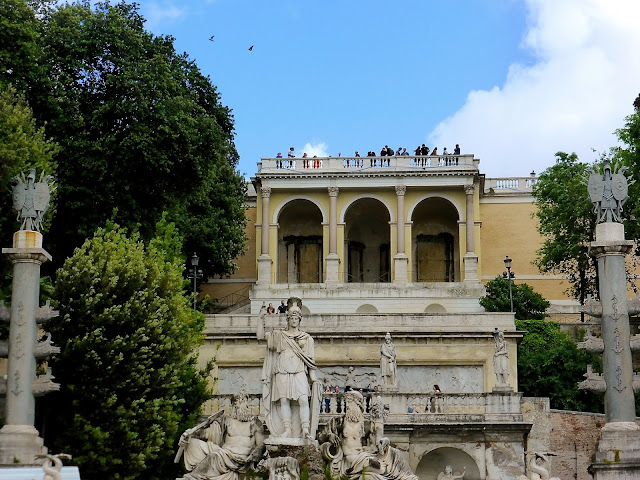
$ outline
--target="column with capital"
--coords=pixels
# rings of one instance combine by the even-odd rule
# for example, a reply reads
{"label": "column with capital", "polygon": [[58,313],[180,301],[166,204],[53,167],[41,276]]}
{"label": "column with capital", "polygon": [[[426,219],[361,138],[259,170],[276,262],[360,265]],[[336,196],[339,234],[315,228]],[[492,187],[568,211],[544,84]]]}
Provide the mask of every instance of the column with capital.
{"label": "column with capital", "polygon": [[466,197],[465,221],[466,239],[466,252],[463,258],[465,275],[464,280],[466,282],[478,282],[478,274],[477,270],[478,264],[478,257],[475,251],[475,242],[474,229],[475,225],[474,214],[474,194],[475,188],[473,184],[463,186]]}
{"label": "column with capital", "polygon": [[262,202],[261,238],[261,255],[257,258],[258,266],[258,276],[256,284],[259,286],[267,286],[271,284],[272,272],[272,260],[269,253],[269,231],[270,227],[269,216],[269,201],[271,193],[271,187],[265,186],[261,186],[260,191]]}
{"label": "column with capital", "polygon": [[396,247],[396,254],[394,257],[394,283],[399,284],[406,284],[408,281],[408,258],[405,252],[405,201],[406,185],[396,185],[395,190],[397,197]]}
{"label": "column with capital", "polygon": [[337,253],[337,197],[340,189],[336,186],[329,186],[328,190],[330,202],[329,219],[329,252],[326,261],[326,275],[325,282],[334,284],[339,282],[339,271],[340,259]]}
{"label": "column with capital", "polygon": [[603,343],[603,374],[605,385],[605,407],[606,423],[601,430],[595,461],[588,469],[596,480],[602,480],[630,478],[640,478],[640,427],[636,424],[632,357],[630,345],[630,331],[625,264],[625,255],[632,250],[634,243],[626,240],[621,216],[622,206],[628,198],[628,186],[623,170],[613,171],[609,161],[603,161],[604,178],[600,172],[592,171],[589,180],[589,194],[598,216],[595,239],[590,245],[590,254],[596,257],[598,266],[599,293],[601,308],[601,327]]}

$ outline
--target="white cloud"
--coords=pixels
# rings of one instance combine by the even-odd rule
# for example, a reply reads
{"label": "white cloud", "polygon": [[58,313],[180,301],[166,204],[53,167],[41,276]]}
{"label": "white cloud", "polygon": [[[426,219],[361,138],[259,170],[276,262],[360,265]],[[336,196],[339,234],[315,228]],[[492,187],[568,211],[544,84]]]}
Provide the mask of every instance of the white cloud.
{"label": "white cloud", "polygon": [[144,12],[144,15],[147,21],[145,27],[152,31],[167,20],[173,20],[181,18],[185,16],[187,12],[187,8],[181,8],[175,5],[169,0],[164,0],[160,2],[150,2]]}
{"label": "white cloud", "polygon": [[529,23],[522,46],[534,53],[535,63],[531,65],[511,64],[503,85],[489,91],[481,90],[470,92],[464,107],[440,123],[429,135],[430,145],[441,147],[460,143],[463,151],[473,153],[481,160],[480,169],[490,177],[504,176],[526,176],[533,168],[538,173],[553,164],[555,151],[576,152],[582,161],[592,161],[596,157],[591,148],[603,152],[617,143],[613,131],[623,125],[624,117],[633,112],[632,103],[640,91],[640,30],[636,25],[640,12],[640,2],[632,0],[525,0],[529,11]]}
{"label": "white cloud", "polygon": [[319,142],[314,144],[307,142],[301,150],[297,154],[297,156],[302,156],[303,153],[307,153],[308,157],[313,157],[314,155],[320,157],[326,157],[329,155],[327,151],[327,144],[324,142]]}

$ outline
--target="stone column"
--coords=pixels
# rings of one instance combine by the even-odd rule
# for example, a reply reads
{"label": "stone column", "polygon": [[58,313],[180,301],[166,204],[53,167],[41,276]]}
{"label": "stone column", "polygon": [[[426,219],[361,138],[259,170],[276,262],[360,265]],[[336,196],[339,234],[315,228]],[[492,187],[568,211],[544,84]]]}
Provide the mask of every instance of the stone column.
{"label": "stone column", "polygon": [[258,258],[258,272],[257,285],[267,285],[271,284],[271,280],[272,260],[269,253],[269,228],[270,224],[269,219],[269,201],[271,192],[271,188],[267,186],[263,186],[260,190],[262,201],[262,213],[261,236],[261,254]]}
{"label": "stone column", "polygon": [[396,240],[397,252],[394,258],[394,264],[395,270],[394,283],[401,284],[406,284],[408,281],[408,258],[405,252],[405,204],[404,204],[406,189],[406,185],[396,185],[395,190],[397,197],[397,214],[396,219],[397,231]]}
{"label": "stone column", "polygon": [[606,386],[605,395],[605,405],[606,423],[601,431],[595,463],[591,465],[590,470],[596,480],[626,478],[640,478],[640,428],[635,422],[635,407],[633,387],[633,373],[630,343],[630,331],[627,298],[627,290],[624,257],[633,247],[633,242],[625,241],[623,223],[607,222],[596,225],[596,240],[590,245],[591,253],[597,258],[599,277],[599,291],[602,309],[601,329],[604,346],[603,359],[603,374]]}
{"label": "stone column", "polygon": [[466,221],[466,252],[463,259],[465,271],[465,282],[478,282],[478,274],[477,270],[478,258],[475,252],[475,243],[474,228],[475,224],[474,213],[474,185],[465,185],[464,189],[466,196],[466,209],[465,213]]}
{"label": "stone column", "polygon": [[329,186],[328,190],[330,202],[329,221],[329,252],[326,261],[326,283],[339,283],[339,270],[340,260],[337,254],[337,197],[340,189],[336,186]]}
{"label": "stone column", "polygon": [[[51,260],[51,256],[42,248],[42,236],[39,232],[22,230],[15,233],[13,248],[5,248],[1,251],[13,262],[13,272],[8,361],[6,388],[6,403],[5,424],[0,431],[0,465],[37,464],[35,456],[45,452],[42,439],[34,426],[35,412],[34,383],[36,379],[36,362],[34,347],[38,340],[36,318],[38,314],[40,268],[42,263]],[[45,320],[51,316],[45,316]]]}

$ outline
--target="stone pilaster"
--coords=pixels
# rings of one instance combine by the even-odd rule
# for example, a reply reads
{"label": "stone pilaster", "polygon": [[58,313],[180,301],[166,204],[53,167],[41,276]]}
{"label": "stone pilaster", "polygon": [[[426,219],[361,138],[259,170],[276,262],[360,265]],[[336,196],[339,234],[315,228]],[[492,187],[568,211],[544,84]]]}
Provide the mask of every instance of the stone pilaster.
{"label": "stone pilaster", "polygon": [[396,185],[395,190],[397,197],[397,235],[396,239],[397,249],[397,253],[394,258],[394,283],[399,284],[406,284],[408,281],[408,258],[405,252],[405,201],[406,185]]}
{"label": "stone pilaster", "polygon": [[464,189],[466,196],[466,210],[465,214],[466,218],[465,224],[466,228],[466,252],[463,258],[465,275],[464,282],[478,282],[478,271],[477,273],[478,258],[475,253],[475,244],[474,227],[475,223],[474,216],[474,185],[465,185]]}
{"label": "stone pilaster", "polygon": [[339,282],[339,270],[340,260],[337,254],[337,197],[340,189],[336,186],[329,186],[328,190],[330,202],[329,223],[329,252],[326,261],[326,277],[325,282],[335,284]]}
{"label": "stone pilaster", "polygon": [[260,190],[262,201],[262,213],[261,236],[261,255],[257,258],[258,266],[258,276],[256,284],[259,286],[266,286],[272,284],[271,280],[272,260],[269,253],[269,201],[271,192],[271,188],[267,186],[263,186]]}

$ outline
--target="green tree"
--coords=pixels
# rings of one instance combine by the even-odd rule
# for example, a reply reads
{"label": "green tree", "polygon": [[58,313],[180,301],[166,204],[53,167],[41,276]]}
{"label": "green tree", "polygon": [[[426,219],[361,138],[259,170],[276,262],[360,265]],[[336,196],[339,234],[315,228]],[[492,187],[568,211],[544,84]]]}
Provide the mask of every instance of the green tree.
{"label": "green tree", "polygon": [[[38,173],[44,171],[48,174],[56,174],[56,165],[54,158],[57,148],[56,144],[46,137],[44,128],[36,126],[32,113],[23,96],[17,93],[15,88],[11,85],[5,86],[0,85],[0,245],[9,247],[12,243],[12,235],[18,229],[19,225],[16,221],[16,211],[12,209],[12,199],[11,188],[15,176],[32,168],[36,168]],[[11,265],[4,255],[0,260],[0,299],[4,299],[1,292],[6,290],[10,281],[8,277],[11,271]],[[50,212],[46,218],[51,218]]]}
{"label": "green tree", "polygon": [[640,203],[640,94],[634,101],[634,113],[626,117],[624,126],[616,131],[618,138],[625,146],[621,148],[615,149],[615,158],[619,160],[629,168],[628,177],[636,182],[629,186],[629,199],[625,205],[624,210],[628,215],[625,224],[625,231],[627,238],[640,239]]}
{"label": "green tree", "polygon": [[203,340],[204,315],[191,310],[183,289],[182,266],[170,246],[178,244],[173,226],[165,222],[160,228],[160,236],[145,247],[137,234],[128,236],[126,230],[113,224],[100,229],[74,253],[57,273],[54,296],[60,310],[60,318],[51,321],[50,330],[56,343],[65,347],[51,362],[55,376],[62,386],[60,392],[46,397],[48,445],[52,450],[72,452],[85,477],[98,479],[177,478],[167,464],[175,450],[178,435],[207,398],[205,371],[196,370],[194,353]]}
{"label": "green tree", "polygon": [[548,168],[541,174],[533,187],[533,194],[537,208],[536,215],[538,222],[538,230],[544,238],[543,245],[538,251],[536,264],[541,272],[565,275],[570,284],[568,293],[583,304],[587,296],[597,291],[597,266],[594,258],[590,257],[588,250],[589,243],[594,237],[596,221],[585,183],[589,166],[578,161],[577,155],[557,152],[555,165]]}
{"label": "green tree", "polygon": [[578,390],[577,383],[583,379],[587,364],[594,364],[596,369],[601,368],[601,361],[599,357],[578,349],[575,342],[568,334],[561,332],[559,323],[540,320],[516,320],[517,329],[526,332],[518,348],[518,379],[519,389],[525,396],[550,397],[551,408],[579,411],[603,412],[603,397],[589,392]]}
{"label": "green tree", "polygon": [[[513,303],[515,318],[524,320],[535,319],[543,320],[546,316],[546,311],[550,304],[547,300],[538,293],[534,291],[532,287],[524,283],[518,283],[512,282],[512,289]],[[498,276],[485,284],[486,295],[480,298],[480,303],[488,312],[510,312],[509,281],[501,276]]]}
{"label": "green tree", "polygon": [[35,41],[45,56],[41,62],[45,79],[37,84],[39,95],[31,95],[31,83],[25,89],[38,121],[47,123],[47,131],[60,145],[58,180],[58,212],[47,240],[57,265],[109,218],[150,240],[163,211],[184,235],[184,248],[199,253],[203,270],[209,275],[232,273],[234,260],[245,248],[244,178],[236,171],[238,156],[234,143],[234,123],[230,110],[221,104],[217,90],[187,55],[175,53],[172,36],[155,36],[144,29],[144,20],[135,4],[98,2],[86,2],[60,5],[37,16]]}

